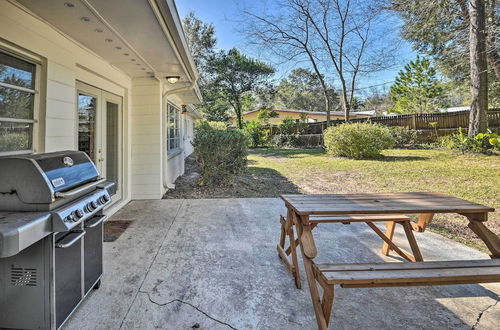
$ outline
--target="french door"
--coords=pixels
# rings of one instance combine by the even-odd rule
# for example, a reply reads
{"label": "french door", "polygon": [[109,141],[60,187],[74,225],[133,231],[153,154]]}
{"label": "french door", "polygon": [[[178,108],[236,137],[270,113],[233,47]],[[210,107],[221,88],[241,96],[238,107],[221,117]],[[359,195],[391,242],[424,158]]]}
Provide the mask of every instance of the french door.
{"label": "french door", "polygon": [[87,153],[92,160],[103,177],[110,181],[116,182],[117,186],[117,192],[112,201],[120,200],[122,196],[123,155],[122,148],[122,98],[116,95],[83,83],[77,81],[77,100],[78,122],[78,149]]}

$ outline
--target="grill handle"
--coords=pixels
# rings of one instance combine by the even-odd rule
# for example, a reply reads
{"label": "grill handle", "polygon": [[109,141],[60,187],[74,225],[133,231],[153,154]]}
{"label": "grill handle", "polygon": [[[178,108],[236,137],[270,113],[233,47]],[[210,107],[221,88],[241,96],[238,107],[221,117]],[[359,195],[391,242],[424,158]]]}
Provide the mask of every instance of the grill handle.
{"label": "grill handle", "polygon": [[84,227],[87,228],[92,228],[96,227],[103,222],[109,218],[105,215],[99,215],[101,216],[96,216],[87,222],[85,223]]}
{"label": "grill handle", "polygon": [[78,187],[74,189],[64,192],[55,192],[55,197],[58,198],[70,198],[75,196],[81,194],[87,190],[88,190],[92,189],[106,181],[105,179],[99,179],[101,180],[94,181]]}
{"label": "grill handle", "polygon": [[[82,238],[86,233],[86,232],[82,230],[80,231],[75,231],[71,233],[65,237],[59,242],[58,241],[55,245],[56,248],[68,248],[74,244]],[[71,237],[73,233],[78,235],[74,236],[76,237],[71,238]]]}

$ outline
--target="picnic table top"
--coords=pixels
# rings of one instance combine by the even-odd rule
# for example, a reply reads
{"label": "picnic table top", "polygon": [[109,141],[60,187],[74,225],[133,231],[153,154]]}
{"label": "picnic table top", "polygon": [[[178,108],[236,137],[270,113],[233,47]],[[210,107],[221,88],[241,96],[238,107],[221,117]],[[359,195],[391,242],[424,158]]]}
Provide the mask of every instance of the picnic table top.
{"label": "picnic table top", "polygon": [[328,214],[362,214],[401,213],[406,214],[429,213],[483,213],[496,211],[494,208],[467,201],[465,200],[439,193],[415,192],[409,192],[407,193],[368,193],[346,194],[313,194],[309,195],[293,194],[285,194],[280,196],[284,201],[287,206],[292,208],[295,212],[301,215]]}

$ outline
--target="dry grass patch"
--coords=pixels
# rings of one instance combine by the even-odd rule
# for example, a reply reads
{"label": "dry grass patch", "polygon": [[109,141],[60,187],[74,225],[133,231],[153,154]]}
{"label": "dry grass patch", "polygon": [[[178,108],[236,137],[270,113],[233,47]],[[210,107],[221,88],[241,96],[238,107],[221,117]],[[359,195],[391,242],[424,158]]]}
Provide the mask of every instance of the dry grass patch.
{"label": "dry grass patch", "polygon": [[[371,192],[439,192],[493,207],[499,210],[491,215],[487,225],[494,232],[500,236],[500,155],[465,155],[443,150],[389,150],[383,152],[384,158],[377,160],[354,160],[328,156],[320,150],[303,150],[260,149],[251,151],[249,158],[249,166],[243,174],[225,186],[211,187],[200,187],[196,185],[196,166],[192,159],[188,163],[188,172],[176,182],[177,189],[166,194],[165,198],[221,198],[244,197],[276,197],[284,193],[348,193]],[[483,250],[484,246],[466,226],[467,222],[464,217],[457,215],[438,215],[429,228],[443,235]]]}

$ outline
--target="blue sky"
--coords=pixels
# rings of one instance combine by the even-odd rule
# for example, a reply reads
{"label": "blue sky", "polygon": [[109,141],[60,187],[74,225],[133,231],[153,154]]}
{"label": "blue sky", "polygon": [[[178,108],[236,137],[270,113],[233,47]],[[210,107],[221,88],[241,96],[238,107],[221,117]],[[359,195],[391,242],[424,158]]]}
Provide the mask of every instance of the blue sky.
{"label": "blue sky", "polygon": [[[218,42],[217,47],[221,49],[228,49],[236,47],[245,53],[252,56],[257,56],[258,52],[253,49],[254,46],[247,45],[244,35],[240,33],[239,28],[241,24],[237,21],[241,16],[240,11],[244,8],[262,6],[264,2],[257,0],[177,0],[176,3],[181,18],[185,17],[190,11],[194,11],[197,17],[203,21],[214,25],[216,29],[216,35]],[[415,58],[416,54],[412,51],[411,46],[406,42],[402,42],[398,52],[397,62],[395,66],[388,70],[380,72],[368,77],[363,77],[359,80],[358,87],[363,88],[370,86],[382,84],[394,80],[397,73],[407,62]],[[280,67],[276,76],[277,80],[285,75],[292,68]],[[387,22],[387,30],[395,37],[398,32],[394,28],[394,21]],[[368,92],[370,89],[366,89],[361,92]],[[387,89],[391,84],[387,84]]]}

